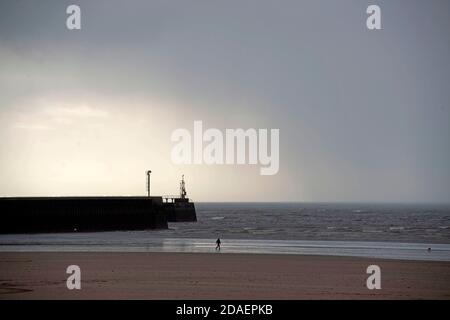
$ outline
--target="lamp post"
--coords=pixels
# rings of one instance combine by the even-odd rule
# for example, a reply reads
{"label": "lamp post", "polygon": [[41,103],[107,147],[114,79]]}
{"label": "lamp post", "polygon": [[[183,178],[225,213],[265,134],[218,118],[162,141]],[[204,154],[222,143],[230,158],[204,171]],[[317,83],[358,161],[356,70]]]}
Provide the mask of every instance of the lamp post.
{"label": "lamp post", "polygon": [[150,197],[150,178],[151,170],[148,170],[147,173],[147,187],[148,197]]}

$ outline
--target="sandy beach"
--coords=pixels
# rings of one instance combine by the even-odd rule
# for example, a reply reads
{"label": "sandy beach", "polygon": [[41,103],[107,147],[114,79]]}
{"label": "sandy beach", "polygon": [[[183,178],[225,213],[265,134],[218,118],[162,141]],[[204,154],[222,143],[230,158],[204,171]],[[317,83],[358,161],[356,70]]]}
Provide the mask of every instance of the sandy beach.
{"label": "sandy beach", "polygon": [[[443,262],[402,261],[343,257],[287,255],[243,254],[140,253],[0,253],[0,299],[450,299],[450,263]],[[368,290],[366,286],[366,267],[372,264],[380,265],[382,272],[382,290]],[[73,264],[81,266],[81,290],[68,290],[66,286],[66,267]]]}

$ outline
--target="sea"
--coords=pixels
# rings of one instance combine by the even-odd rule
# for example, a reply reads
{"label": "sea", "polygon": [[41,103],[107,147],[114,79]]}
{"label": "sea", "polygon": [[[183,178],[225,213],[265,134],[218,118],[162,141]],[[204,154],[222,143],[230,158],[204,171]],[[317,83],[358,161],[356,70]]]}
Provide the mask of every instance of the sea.
{"label": "sea", "polygon": [[[34,234],[20,234],[0,235],[0,252],[46,251],[61,252],[88,251],[93,252],[165,252],[228,253],[280,254],[326,255],[411,260],[450,261],[450,205],[422,204],[368,204],[346,203],[290,203],[195,203],[198,222],[187,222],[169,223],[168,230],[125,231],[109,232]],[[215,248],[216,238],[221,238],[222,245],[220,252]]]}

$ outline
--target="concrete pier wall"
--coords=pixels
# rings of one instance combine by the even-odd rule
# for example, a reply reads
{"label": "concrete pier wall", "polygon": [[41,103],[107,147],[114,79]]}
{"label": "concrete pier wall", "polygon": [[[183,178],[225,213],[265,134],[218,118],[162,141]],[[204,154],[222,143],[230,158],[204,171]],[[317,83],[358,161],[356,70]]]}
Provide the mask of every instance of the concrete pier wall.
{"label": "concrete pier wall", "polygon": [[59,232],[70,232],[77,231],[81,232],[92,231],[125,230],[140,230],[162,228],[167,228],[168,215],[163,206],[161,197],[42,197],[37,198],[0,198],[0,233]]}
{"label": "concrete pier wall", "polygon": [[175,200],[175,202],[164,203],[165,210],[168,214],[168,222],[197,222],[196,212],[195,208],[194,203],[186,201],[179,201]]}

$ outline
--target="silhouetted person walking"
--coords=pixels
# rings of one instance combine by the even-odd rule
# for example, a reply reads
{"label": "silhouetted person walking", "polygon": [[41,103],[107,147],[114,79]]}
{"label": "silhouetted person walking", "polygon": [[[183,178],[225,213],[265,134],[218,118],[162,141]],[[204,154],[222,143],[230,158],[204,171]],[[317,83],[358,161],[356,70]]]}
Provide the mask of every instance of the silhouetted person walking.
{"label": "silhouetted person walking", "polygon": [[216,248],[215,249],[220,251],[220,247],[221,241],[219,237],[216,241]]}

